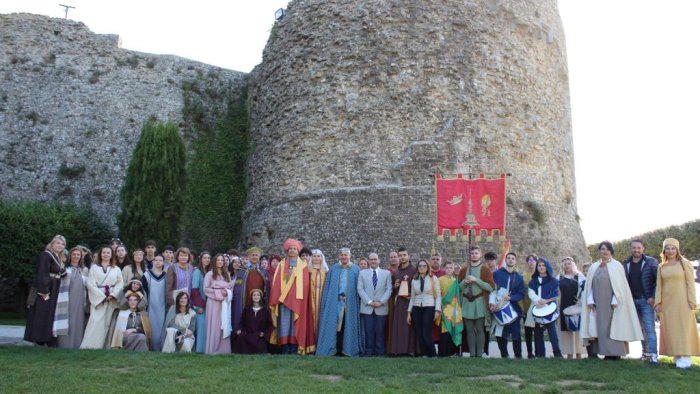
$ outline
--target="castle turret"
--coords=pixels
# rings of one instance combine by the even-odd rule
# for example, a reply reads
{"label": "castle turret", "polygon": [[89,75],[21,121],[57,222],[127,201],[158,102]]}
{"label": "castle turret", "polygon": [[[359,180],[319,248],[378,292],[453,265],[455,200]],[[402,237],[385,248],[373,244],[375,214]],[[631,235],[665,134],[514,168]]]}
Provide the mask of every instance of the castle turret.
{"label": "castle turret", "polygon": [[[274,25],[261,63],[253,74],[251,121],[254,148],[249,166],[249,193],[244,219],[246,241],[275,248],[287,237],[298,237],[334,256],[339,246],[351,246],[355,255],[376,251],[382,255],[402,244],[415,253],[428,253],[435,239],[434,173],[511,173],[507,183],[507,235],[519,253],[535,252],[556,259],[564,255],[588,257],[577,216],[567,65],[563,31],[555,0],[454,2],[450,1],[390,0],[380,2],[309,0],[291,2],[286,16]],[[438,242],[436,247],[454,258],[462,258],[463,242]]]}

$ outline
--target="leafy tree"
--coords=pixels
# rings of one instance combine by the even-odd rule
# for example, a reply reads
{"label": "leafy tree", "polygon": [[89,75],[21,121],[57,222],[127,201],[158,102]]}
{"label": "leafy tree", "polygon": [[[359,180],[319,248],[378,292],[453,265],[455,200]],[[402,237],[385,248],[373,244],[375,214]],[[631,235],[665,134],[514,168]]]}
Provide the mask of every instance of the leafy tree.
{"label": "leafy tree", "polygon": [[168,244],[178,245],[180,238],[180,221],[182,216],[184,196],[186,189],[186,156],[184,142],[179,132],[177,125],[149,120],[145,124],[129,165],[121,195],[122,210],[118,218],[119,233],[123,241],[131,247],[143,245],[146,240],[153,239],[161,245]]}
{"label": "leafy tree", "polygon": [[55,235],[60,234],[66,238],[67,244],[67,249],[79,244],[84,245],[92,249],[102,244],[106,244],[112,236],[107,224],[101,221],[92,208],[73,204],[53,202],[0,200],[0,265],[0,277],[30,278],[35,274],[37,257]]}
{"label": "leafy tree", "polygon": [[[629,251],[628,244],[633,239],[638,239],[643,241],[645,245],[645,254],[652,256],[658,259],[662,251],[663,240],[667,238],[675,238],[679,240],[681,253],[687,258],[691,260],[695,260],[700,259],[700,220],[695,220],[684,224],[671,226],[646,233],[623,240],[612,243],[615,250],[615,258],[621,261],[625,259],[629,256]],[[599,255],[597,249],[598,243],[587,246],[594,260],[597,260]]]}

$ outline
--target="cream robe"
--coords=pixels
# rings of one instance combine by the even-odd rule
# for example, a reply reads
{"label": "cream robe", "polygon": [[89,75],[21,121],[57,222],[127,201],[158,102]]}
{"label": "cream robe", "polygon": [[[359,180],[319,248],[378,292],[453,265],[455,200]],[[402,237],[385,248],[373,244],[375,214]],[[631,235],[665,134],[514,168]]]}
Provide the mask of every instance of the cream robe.
{"label": "cream robe", "polygon": [[[678,263],[680,267],[669,266],[665,264],[659,265],[657,273],[657,284],[655,298],[655,306],[661,305],[662,311],[659,315],[660,325],[659,348],[659,354],[674,356],[700,356],[700,338],[698,333],[694,311],[690,309],[689,303],[696,303],[694,271],[690,262],[685,259]],[[683,272],[682,277],[679,272]]]}
{"label": "cream robe", "polygon": [[[614,310],[611,324],[610,337],[615,340],[628,342],[635,341],[641,341],[643,337],[634,302],[627,282],[624,268],[618,260],[611,259],[607,264],[614,295],[617,301],[617,306]],[[580,336],[584,343],[597,337],[595,321],[591,316],[591,310],[586,306],[594,275],[601,263],[600,259],[589,268],[584,290],[581,297],[582,303]]]}
{"label": "cream robe", "polygon": [[[80,348],[83,349],[100,349],[106,346],[106,340],[113,312],[117,305],[116,298],[123,288],[123,278],[121,270],[117,267],[108,268],[107,273],[104,273],[101,265],[97,264],[93,264],[90,269],[87,287],[90,304],[90,316]],[[102,302],[106,299],[104,288],[99,286],[110,286],[110,294],[115,298],[109,302]]]}

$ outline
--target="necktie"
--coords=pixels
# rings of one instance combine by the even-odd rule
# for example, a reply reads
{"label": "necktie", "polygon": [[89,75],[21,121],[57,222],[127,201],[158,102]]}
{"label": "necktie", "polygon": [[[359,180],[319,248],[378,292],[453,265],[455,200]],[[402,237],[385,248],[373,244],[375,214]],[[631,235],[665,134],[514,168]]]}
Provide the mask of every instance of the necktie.
{"label": "necktie", "polygon": [[377,274],[376,270],[373,270],[373,274],[372,281],[374,289],[376,289],[378,280],[377,275]]}
{"label": "necktie", "polygon": [[424,277],[420,277],[420,288],[421,294],[424,290]]}

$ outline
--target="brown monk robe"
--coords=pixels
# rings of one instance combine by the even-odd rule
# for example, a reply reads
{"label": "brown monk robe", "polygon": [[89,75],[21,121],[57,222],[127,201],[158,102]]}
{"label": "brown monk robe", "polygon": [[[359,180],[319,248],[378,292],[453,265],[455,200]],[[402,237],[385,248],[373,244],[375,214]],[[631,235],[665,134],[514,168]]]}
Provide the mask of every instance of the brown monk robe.
{"label": "brown monk robe", "polygon": [[[411,279],[416,273],[416,269],[408,260],[401,263],[397,269],[392,272],[392,284],[399,284],[399,287],[394,287],[391,298],[394,300],[389,341],[388,354],[392,356],[407,355],[415,355],[418,349],[417,342],[414,331],[407,323],[408,308],[410,301],[410,288],[409,286]],[[399,294],[404,281],[408,295],[404,296]]]}

